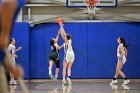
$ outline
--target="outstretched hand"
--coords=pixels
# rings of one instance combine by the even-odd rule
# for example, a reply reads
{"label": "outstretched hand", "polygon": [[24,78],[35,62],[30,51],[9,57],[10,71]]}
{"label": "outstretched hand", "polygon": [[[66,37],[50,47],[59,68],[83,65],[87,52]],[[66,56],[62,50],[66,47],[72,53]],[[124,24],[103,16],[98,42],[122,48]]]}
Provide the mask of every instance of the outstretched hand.
{"label": "outstretched hand", "polygon": [[23,48],[21,47],[20,47],[16,50],[21,50]]}

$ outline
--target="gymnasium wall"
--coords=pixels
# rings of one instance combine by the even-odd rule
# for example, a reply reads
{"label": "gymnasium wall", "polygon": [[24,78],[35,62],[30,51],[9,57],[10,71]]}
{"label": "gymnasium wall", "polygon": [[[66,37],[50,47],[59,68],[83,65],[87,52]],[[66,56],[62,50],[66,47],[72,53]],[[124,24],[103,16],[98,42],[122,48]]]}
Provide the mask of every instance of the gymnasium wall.
{"label": "gymnasium wall", "polygon": [[16,59],[16,63],[22,65],[24,69],[25,74],[24,72],[25,79],[29,79],[30,77],[30,67],[29,69],[30,63],[30,33],[29,24],[25,22],[21,22],[23,23],[16,23],[13,29],[15,30],[12,32],[12,36],[11,37],[15,38],[16,42],[16,47],[17,49],[20,45],[22,48],[23,49],[17,52],[18,58]]}
{"label": "gymnasium wall", "polygon": [[[121,36],[125,38],[127,43],[129,43],[128,52],[128,60],[123,69],[123,70],[129,78],[140,78],[140,68],[139,70],[140,62],[140,30],[140,23],[126,22],[96,22],[90,23],[92,22],[86,23],[82,22],[71,22],[65,24],[65,28],[66,32],[72,34],[72,38],[74,51],[76,56],[72,69],[72,78],[111,78],[114,76],[116,63],[117,63],[116,51],[118,46],[117,39],[120,35]],[[50,51],[50,47],[49,42],[51,38],[55,37],[59,28],[58,24],[54,23],[50,23],[46,24],[42,24],[36,25],[30,29],[26,36],[28,37],[28,44],[25,46],[30,46],[27,48],[31,50],[30,51],[29,54],[25,54],[22,56],[28,56],[29,59],[27,59],[29,63],[28,64],[24,62],[23,63],[24,66],[28,66],[28,68],[26,68],[25,67],[27,76],[28,76],[33,79],[42,79],[49,78],[48,75],[48,56]],[[62,78],[62,69],[63,53],[63,49],[60,50],[61,68],[59,78]],[[59,41],[59,45],[63,45],[63,41],[61,37],[60,37]],[[20,42],[21,37],[20,36],[19,41],[22,45],[23,41]],[[25,51],[22,51],[18,53],[22,53]],[[53,69],[53,74],[54,72],[54,67]],[[29,34],[30,32],[30,36],[29,38]]]}

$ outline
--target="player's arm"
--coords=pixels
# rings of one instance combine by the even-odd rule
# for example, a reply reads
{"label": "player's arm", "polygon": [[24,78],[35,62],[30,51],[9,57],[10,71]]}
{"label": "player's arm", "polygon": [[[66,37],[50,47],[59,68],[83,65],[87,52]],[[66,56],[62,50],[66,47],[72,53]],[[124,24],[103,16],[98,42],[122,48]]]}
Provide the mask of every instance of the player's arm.
{"label": "player's arm", "polygon": [[64,41],[66,41],[66,34],[63,26],[61,26],[60,29],[61,35]]}
{"label": "player's arm", "polygon": [[64,46],[63,45],[59,46],[59,45],[55,43],[54,45],[58,51],[60,49]]}
{"label": "player's arm", "polygon": [[128,53],[126,47],[125,50],[125,55],[127,58]]}
{"label": "player's arm", "polygon": [[16,49],[15,52],[19,51],[23,48],[21,47],[20,47]]}
{"label": "player's arm", "polygon": [[125,53],[124,46],[122,44],[119,48],[120,52],[121,50],[121,55],[125,55]]}
{"label": "player's arm", "polygon": [[56,37],[56,41],[57,43],[59,38],[60,32],[60,30],[59,30],[57,35]]}

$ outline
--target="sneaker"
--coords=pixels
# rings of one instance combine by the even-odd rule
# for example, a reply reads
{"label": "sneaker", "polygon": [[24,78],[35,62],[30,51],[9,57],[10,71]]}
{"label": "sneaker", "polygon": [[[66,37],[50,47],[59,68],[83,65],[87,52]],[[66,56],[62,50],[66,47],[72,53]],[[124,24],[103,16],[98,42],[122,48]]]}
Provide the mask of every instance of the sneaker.
{"label": "sneaker", "polygon": [[12,85],[14,84],[13,80],[10,80],[9,84]]}
{"label": "sneaker", "polygon": [[128,84],[130,81],[131,80],[124,80],[123,85]]}
{"label": "sneaker", "polygon": [[64,80],[62,80],[62,85],[66,85],[67,82]]}
{"label": "sneaker", "polygon": [[115,80],[111,80],[113,81],[109,84],[111,85],[115,84],[119,81]]}
{"label": "sneaker", "polygon": [[72,83],[69,77],[67,77],[68,85],[72,85]]}
{"label": "sneaker", "polygon": [[13,79],[13,84],[16,85],[18,84],[15,79],[14,81]]}
{"label": "sneaker", "polygon": [[53,80],[56,78],[51,74],[49,74],[50,78]]}

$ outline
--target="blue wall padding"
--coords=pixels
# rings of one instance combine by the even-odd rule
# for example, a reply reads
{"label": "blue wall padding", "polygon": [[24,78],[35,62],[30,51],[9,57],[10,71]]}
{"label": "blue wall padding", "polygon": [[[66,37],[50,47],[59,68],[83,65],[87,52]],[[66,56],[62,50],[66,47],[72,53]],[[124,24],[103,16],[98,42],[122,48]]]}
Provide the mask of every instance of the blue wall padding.
{"label": "blue wall padding", "polygon": [[16,59],[16,63],[22,65],[25,73],[24,72],[25,79],[29,79],[30,77],[30,56],[31,58],[30,49],[30,31],[29,24],[25,22],[21,22],[23,23],[16,23],[13,29],[14,31],[12,33],[11,37],[15,38],[16,40],[16,47],[18,48],[20,45],[23,49],[22,50],[17,52],[18,58]]}
{"label": "blue wall padding", "polygon": [[[128,59],[123,69],[122,69],[128,78],[140,78],[140,68],[139,70],[140,64],[140,23],[128,22],[68,22],[70,23],[65,23],[65,28],[66,32],[72,35],[73,48],[75,53],[75,60],[72,69],[72,73],[71,78],[113,78],[115,72],[117,61],[116,51],[118,46],[117,39],[120,36],[124,37],[126,41],[129,45],[128,50]],[[25,76],[34,79],[44,79],[49,78],[48,73],[48,57],[50,50],[50,39],[56,37],[59,26],[57,23],[50,23],[35,25],[36,26],[30,28],[30,32],[27,23],[17,23],[16,28],[16,30],[18,30],[22,31],[22,36],[21,33],[16,31],[18,33],[13,33],[17,40],[18,45],[24,46],[22,51],[18,53],[24,54],[23,55],[24,59],[26,59],[28,63],[22,62],[20,58],[18,59],[20,63],[24,66],[25,70]],[[61,48],[60,53],[60,71],[59,78],[62,78],[62,68],[64,51]],[[63,40],[60,36],[58,44],[61,45],[63,44]],[[55,65],[53,68],[53,75],[55,72]],[[30,37],[29,38],[29,33],[30,33]],[[30,53],[29,51],[30,48]]]}

